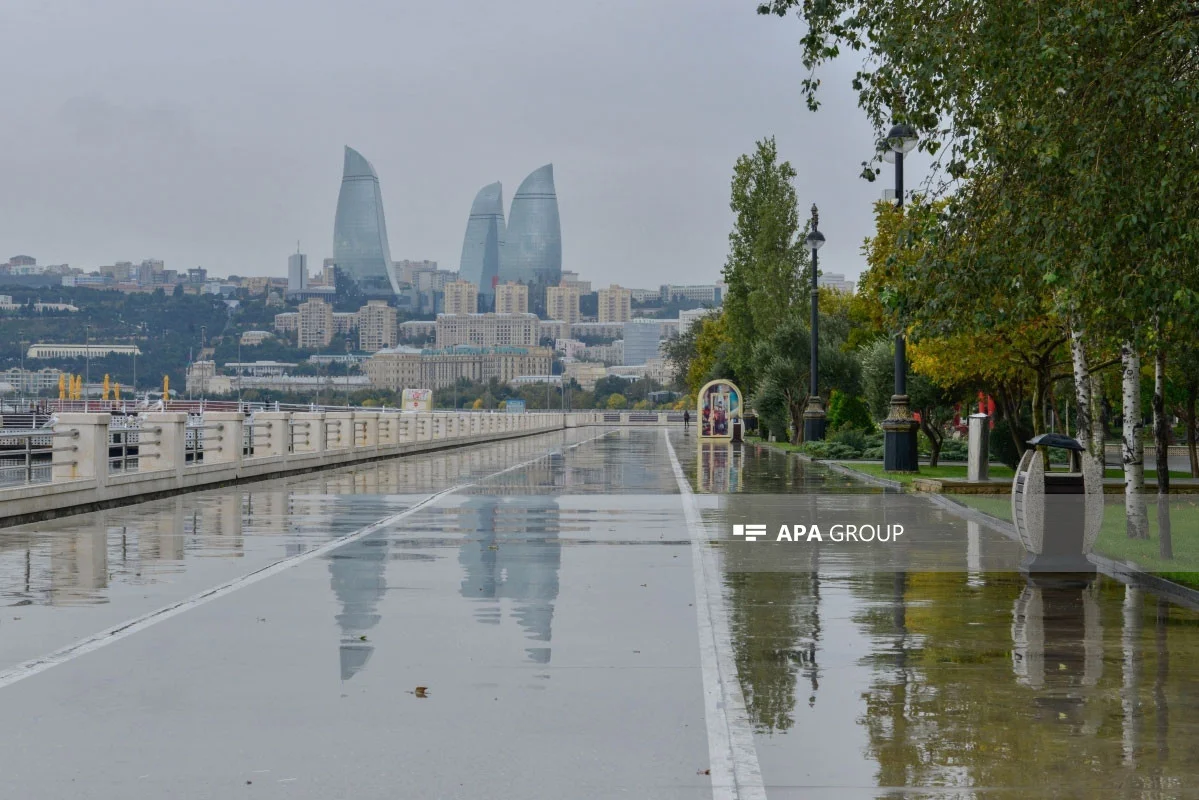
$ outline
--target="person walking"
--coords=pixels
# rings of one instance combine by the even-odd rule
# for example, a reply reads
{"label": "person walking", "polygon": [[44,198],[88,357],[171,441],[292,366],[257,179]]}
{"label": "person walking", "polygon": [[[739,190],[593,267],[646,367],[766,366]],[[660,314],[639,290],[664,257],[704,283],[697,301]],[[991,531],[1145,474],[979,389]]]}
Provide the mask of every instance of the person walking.
{"label": "person walking", "polygon": [[690,416],[689,410],[685,409],[683,414],[684,428],[685,432],[689,430]]}

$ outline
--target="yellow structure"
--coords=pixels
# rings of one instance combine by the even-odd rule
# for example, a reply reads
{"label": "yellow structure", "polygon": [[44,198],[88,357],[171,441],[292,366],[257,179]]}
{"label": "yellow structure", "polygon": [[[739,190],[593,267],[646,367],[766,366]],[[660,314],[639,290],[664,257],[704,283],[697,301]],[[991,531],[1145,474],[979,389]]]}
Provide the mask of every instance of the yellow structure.
{"label": "yellow structure", "polygon": [[113,388],[113,400],[120,401],[121,397],[120,395],[121,385],[119,382],[115,382]]}
{"label": "yellow structure", "polygon": [[67,385],[68,373],[60,373],[58,383],[59,400],[63,400],[67,399]]}
{"label": "yellow structure", "polygon": [[109,399],[111,388],[110,378],[109,374],[105,374],[103,382],[101,399],[105,401]]}
{"label": "yellow structure", "polygon": [[165,403],[169,397],[169,376],[164,375],[163,382],[163,399]]}

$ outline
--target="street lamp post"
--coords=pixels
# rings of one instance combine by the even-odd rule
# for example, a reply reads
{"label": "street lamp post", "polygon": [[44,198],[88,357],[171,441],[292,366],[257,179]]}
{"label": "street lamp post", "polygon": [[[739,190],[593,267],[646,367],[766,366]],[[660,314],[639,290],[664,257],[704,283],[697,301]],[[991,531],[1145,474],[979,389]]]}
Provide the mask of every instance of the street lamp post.
{"label": "street lamp post", "polygon": [[819,216],[817,207],[813,203],[812,210],[811,230],[806,238],[806,243],[811,252],[810,297],[811,305],[810,336],[810,381],[808,403],[803,415],[805,441],[816,441],[824,439],[826,427],[826,416],[818,385],[819,318],[818,303],[818,250],[824,245],[825,237],[818,229]]}
{"label": "street lamp post", "polygon": [[[895,337],[894,360],[894,392],[890,402],[889,417],[883,422],[884,436],[884,470],[894,472],[915,472],[919,471],[917,443],[917,424],[913,418],[906,386],[906,341],[901,327]],[[918,139],[915,129],[904,122],[893,126],[888,135],[886,142],[894,156],[895,170],[895,191],[898,207],[902,209],[904,200],[903,169],[903,157],[916,146]]]}
{"label": "street lamp post", "polygon": [[85,380],[83,389],[83,393],[85,402],[85,411],[90,410],[90,397],[89,393],[90,377],[90,357],[91,353],[90,346],[90,324],[85,324]]}

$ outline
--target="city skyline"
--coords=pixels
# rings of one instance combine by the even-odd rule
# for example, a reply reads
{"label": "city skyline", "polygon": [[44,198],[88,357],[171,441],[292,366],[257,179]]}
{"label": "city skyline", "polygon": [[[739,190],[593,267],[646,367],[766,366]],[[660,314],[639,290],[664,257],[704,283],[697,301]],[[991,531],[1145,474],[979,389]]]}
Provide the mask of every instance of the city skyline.
{"label": "city skyline", "polygon": [[[727,254],[728,190],[733,164],[759,137],[777,135],[781,154],[797,165],[800,203],[820,205],[828,243],[820,258],[826,269],[852,276],[861,271],[860,243],[872,228],[872,206],[882,187],[859,180],[860,162],[872,156],[874,132],[854,105],[852,61],[824,74],[823,113],[808,113],[800,97],[799,28],[757,17],[752,5],[666,0],[648,7],[623,0],[604,11],[527,2],[474,9],[465,21],[452,7],[406,8],[366,1],[350,16],[316,5],[241,9],[233,27],[215,7],[174,8],[146,16],[132,0],[76,9],[60,19],[20,0],[5,5],[4,18],[21,36],[10,57],[43,66],[27,76],[2,78],[13,126],[7,127],[0,166],[7,190],[0,199],[0,253],[29,253],[45,264],[67,263],[87,269],[129,258],[158,257],[178,271],[201,265],[216,275],[279,275],[298,238],[314,266],[327,256],[338,164],[329,156],[347,142],[368,155],[386,185],[393,259],[430,259],[452,268],[461,256],[463,208],[485,180],[502,177],[512,188],[531,166],[552,160],[563,187],[562,235],[569,243],[562,268],[626,285],[715,281]],[[351,53],[332,61],[320,55],[339,38],[358,42]],[[913,156],[908,179],[916,187],[926,161]],[[111,46],[132,36],[138,47]]]}
{"label": "city skyline", "polygon": [[392,295],[400,293],[392,263],[379,178],[372,164],[360,153],[347,145],[344,149],[344,162],[342,182],[339,192],[333,232],[333,260],[346,275],[356,281],[363,289],[377,294],[390,287]]}

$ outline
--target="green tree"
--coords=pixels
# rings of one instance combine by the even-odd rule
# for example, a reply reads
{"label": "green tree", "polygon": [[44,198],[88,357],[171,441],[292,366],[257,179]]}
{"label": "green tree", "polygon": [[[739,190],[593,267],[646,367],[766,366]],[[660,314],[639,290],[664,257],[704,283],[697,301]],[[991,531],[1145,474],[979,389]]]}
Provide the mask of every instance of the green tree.
{"label": "green tree", "polygon": [[614,410],[619,410],[627,408],[628,402],[625,396],[619,393],[615,393],[608,396],[606,403],[606,408]]}
{"label": "green tree", "polygon": [[735,164],[730,205],[735,217],[734,227],[729,236],[729,252],[723,272],[728,289],[725,299],[723,316],[727,330],[727,339],[734,344],[728,352],[728,363],[734,372],[731,376],[748,392],[755,388],[757,380],[753,360],[753,344],[774,329],[787,315],[798,294],[798,276],[808,256],[801,240],[798,218],[798,202],[794,185],[796,172],[789,162],[779,160],[774,137],[757,142],[754,153],[741,156]]}

